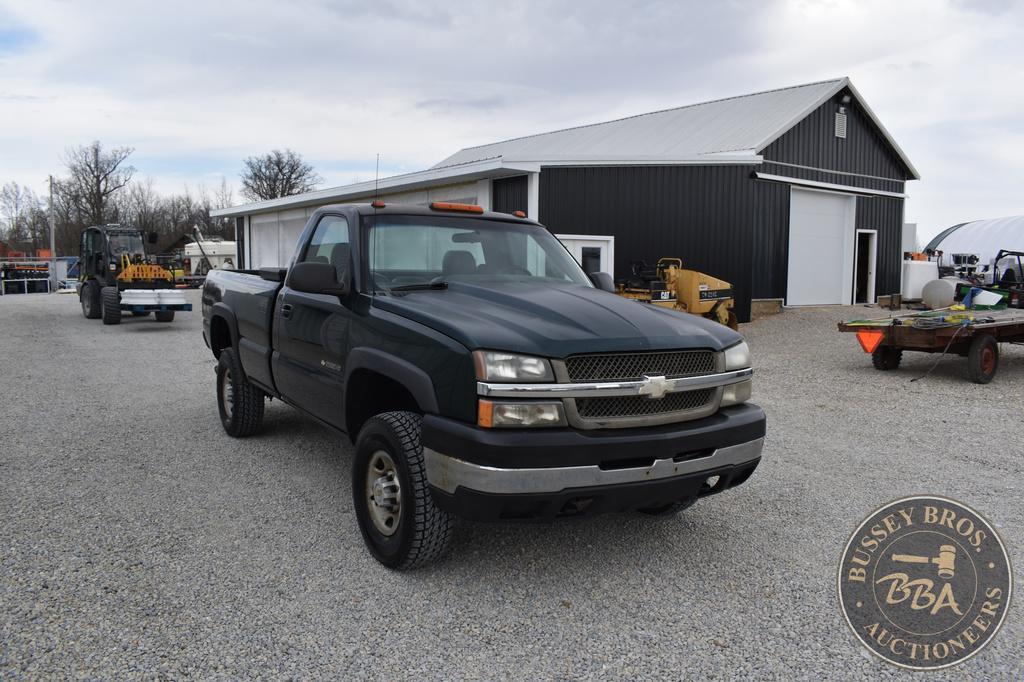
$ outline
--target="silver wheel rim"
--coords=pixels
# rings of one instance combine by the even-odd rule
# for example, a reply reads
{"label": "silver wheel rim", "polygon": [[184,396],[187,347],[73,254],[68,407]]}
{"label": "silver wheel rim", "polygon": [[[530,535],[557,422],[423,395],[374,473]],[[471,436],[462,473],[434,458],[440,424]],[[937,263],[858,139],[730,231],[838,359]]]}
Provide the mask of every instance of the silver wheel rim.
{"label": "silver wheel rim", "polygon": [[221,394],[222,396],[222,405],[225,415],[229,418],[232,416],[234,400],[233,387],[230,370],[225,370],[221,378],[222,386]]}
{"label": "silver wheel rim", "polygon": [[401,490],[397,469],[391,456],[383,450],[377,450],[371,455],[366,474],[365,487],[365,494],[370,517],[376,529],[385,536],[392,536],[397,530],[400,522],[401,508]]}

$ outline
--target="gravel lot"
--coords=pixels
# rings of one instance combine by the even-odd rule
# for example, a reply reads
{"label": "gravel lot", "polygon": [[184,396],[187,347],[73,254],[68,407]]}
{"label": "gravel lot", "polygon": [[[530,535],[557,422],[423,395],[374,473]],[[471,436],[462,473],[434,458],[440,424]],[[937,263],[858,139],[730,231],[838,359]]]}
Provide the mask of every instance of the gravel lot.
{"label": "gravel lot", "polygon": [[[348,495],[351,449],[343,439],[274,401],[268,409],[264,435],[239,442],[222,433],[214,401],[214,361],[201,340],[199,312],[181,315],[170,325],[129,318],[118,328],[83,319],[74,295],[0,297],[0,677],[82,676],[108,678],[169,676],[385,678],[714,677],[912,677],[872,658],[854,641],[836,605],[835,574],[842,547],[855,525],[875,507],[909,493],[937,493],[973,505],[1000,529],[1016,566],[1024,566],[1024,425],[1024,347],[1005,348],[999,375],[989,387],[966,383],[964,360],[950,356],[925,381],[910,383],[934,358],[909,353],[900,372],[876,373],[851,336],[836,333],[836,320],[865,314],[864,309],[838,308],[790,311],[743,327],[755,354],[755,399],[769,414],[769,436],[762,465],[749,482],[665,522],[621,515],[546,526],[460,525],[450,559],[412,574],[390,573],[364,551]],[[1024,679],[1024,623],[1019,600],[992,645],[968,662],[934,678]]]}

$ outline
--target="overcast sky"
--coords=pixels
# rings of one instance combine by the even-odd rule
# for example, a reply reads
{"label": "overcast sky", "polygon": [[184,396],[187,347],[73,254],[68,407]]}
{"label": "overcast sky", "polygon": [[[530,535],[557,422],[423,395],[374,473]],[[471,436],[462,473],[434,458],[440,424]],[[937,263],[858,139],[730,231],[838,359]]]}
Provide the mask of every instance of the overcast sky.
{"label": "overcast sky", "polygon": [[224,176],[237,187],[241,158],[276,148],[292,147],[315,165],[329,187],[372,178],[375,155],[380,152],[382,175],[426,168],[462,147],[712,99],[848,75],[924,177],[908,185],[907,221],[918,222],[922,238],[966,219],[1024,214],[1024,2],[951,0],[736,2],[515,1],[371,2],[290,1],[65,2],[0,0],[0,183],[15,180],[43,192],[48,172],[60,173],[63,149],[99,138],[107,146],[134,146],[133,165],[166,193],[203,183],[212,188]]}

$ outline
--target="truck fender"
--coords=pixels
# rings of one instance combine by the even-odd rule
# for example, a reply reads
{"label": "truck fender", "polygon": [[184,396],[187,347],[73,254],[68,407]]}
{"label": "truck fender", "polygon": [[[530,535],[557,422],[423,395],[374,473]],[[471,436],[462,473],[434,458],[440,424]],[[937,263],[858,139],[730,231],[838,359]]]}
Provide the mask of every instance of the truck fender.
{"label": "truck fender", "polygon": [[349,384],[349,379],[354,372],[360,369],[367,369],[388,377],[404,385],[412,395],[423,412],[436,414],[439,410],[432,380],[424,370],[401,358],[373,348],[360,347],[351,350],[347,359],[345,371],[345,385]]}
{"label": "truck fender", "polygon": [[[211,324],[210,327],[212,330],[212,321],[217,318],[222,318],[226,323],[230,333],[230,347],[237,350],[239,341],[239,337],[237,320],[234,313],[231,308],[222,302],[217,302],[211,307],[210,320]],[[212,338],[209,340],[211,349],[214,347]]]}

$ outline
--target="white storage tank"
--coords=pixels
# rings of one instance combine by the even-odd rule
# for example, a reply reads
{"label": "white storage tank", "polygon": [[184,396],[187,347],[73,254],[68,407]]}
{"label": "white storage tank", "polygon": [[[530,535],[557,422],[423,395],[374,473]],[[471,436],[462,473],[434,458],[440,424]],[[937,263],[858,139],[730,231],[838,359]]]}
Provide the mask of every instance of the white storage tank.
{"label": "white storage tank", "polygon": [[939,278],[938,265],[935,261],[905,260],[903,264],[903,275],[902,300],[907,301],[916,301],[922,299],[924,285]]}

